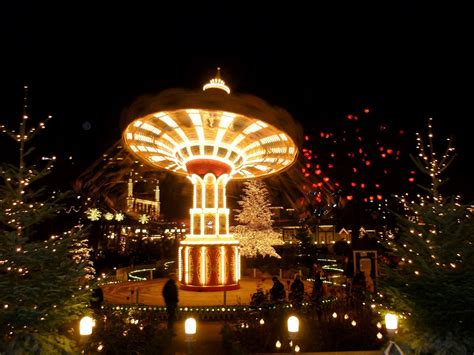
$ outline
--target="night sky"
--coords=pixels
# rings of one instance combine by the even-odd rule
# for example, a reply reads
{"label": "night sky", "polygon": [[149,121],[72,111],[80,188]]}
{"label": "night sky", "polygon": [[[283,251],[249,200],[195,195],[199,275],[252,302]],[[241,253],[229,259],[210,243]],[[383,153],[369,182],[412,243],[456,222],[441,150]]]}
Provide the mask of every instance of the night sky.
{"label": "night sky", "polygon": [[[222,76],[234,92],[253,94],[288,110],[307,132],[323,129],[349,114],[370,107],[372,113],[388,122],[399,124],[410,133],[424,130],[428,117],[433,117],[436,136],[447,137],[453,135],[459,156],[452,170],[451,190],[472,200],[474,196],[469,169],[471,159],[470,132],[466,127],[472,119],[472,28],[468,10],[446,2],[437,5],[412,1],[382,2],[351,1],[307,2],[265,2],[258,5],[241,2],[222,2],[211,4],[200,1],[192,4],[136,1],[132,2],[36,2],[17,1],[0,4],[0,121],[11,127],[22,111],[23,85],[30,86],[29,114],[38,122],[49,113],[54,116],[42,138],[38,138],[37,148],[45,154],[52,152],[64,161],[73,156],[74,166],[64,175],[71,179],[98,158],[120,138],[120,113],[139,96],[174,87],[197,89],[213,75],[217,66],[222,67]],[[5,138],[1,138],[2,160],[10,160],[12,150],[5,150]]]}

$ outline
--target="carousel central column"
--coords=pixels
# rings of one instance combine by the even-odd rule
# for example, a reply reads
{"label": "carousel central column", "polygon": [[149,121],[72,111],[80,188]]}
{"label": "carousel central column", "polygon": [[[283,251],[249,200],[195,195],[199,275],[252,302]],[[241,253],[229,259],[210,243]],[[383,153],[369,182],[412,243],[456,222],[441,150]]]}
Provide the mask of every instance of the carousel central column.
{"label": "carousel central column", "polygon": [[[193,206],[190,210],[190,232],[180,244],[179,253],[179,280],[183,289],[205,290],[212,291],[226,289],[234,289],[239,287],[240,271],[240,258],[237,241],[229,233],[229,210],[226,205],[226,186],[230,178],[229,173],[214,168],[212,172],[199,173],[203,164],[191,164],[187,166],[191,174],[189,178],[193,184]],[[212,164],[206,163],[207,168]]]}

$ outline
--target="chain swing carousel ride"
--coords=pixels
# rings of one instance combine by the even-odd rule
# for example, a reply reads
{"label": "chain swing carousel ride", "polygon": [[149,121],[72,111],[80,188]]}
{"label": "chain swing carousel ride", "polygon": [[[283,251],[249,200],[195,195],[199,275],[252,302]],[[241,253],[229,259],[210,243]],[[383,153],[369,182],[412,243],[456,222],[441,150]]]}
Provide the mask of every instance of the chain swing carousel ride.
{"label": "chain swing carousel ride", "polygon": [[123,135],[124,146],[137,158],[151,167],[186,176],[193,185],[193,204],[190,210],[190,232],[180,243],[178,253],[178,277],[182,289],[204,291],[217,291],[239,289],[240,265],[239,243],[229,232],[229,209],[226,202],[226,185],[231,180],[260,178],[281,172],[293,164],[298,153],[299,126],[285,110],[272,106],[255,96],[231,94],[230,89],[221,78],[219,68],[217,75],[198,92],[180,89],[170,89],[153,96],[142,97],[133,103],[126,114]]}

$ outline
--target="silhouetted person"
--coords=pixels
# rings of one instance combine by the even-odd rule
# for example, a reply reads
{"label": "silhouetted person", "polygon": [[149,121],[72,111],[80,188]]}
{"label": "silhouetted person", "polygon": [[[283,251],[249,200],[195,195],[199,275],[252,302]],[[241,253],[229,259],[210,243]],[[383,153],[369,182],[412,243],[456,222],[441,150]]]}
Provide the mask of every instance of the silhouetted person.
{"label": "silhouetted person", "polygon": [[174,329],[174,324],[176,317],[176,310],[178,303],[178,289],[176,283],[176,274],[170,274],[168,280],[165,284],[163,288],[162,293],[166,306],[167,312],[167,323],[168,331],[174,335],[175,334]]}
{"label": "silhouetted person", "polygon": [[270,290],[270,301],[274,303],[281,302],[285,300],[286,295],[284,286],[275,275],[272,279],[273,283],[273,285],[271,289]]}
{"label": "silhouetted person", "polygon": [[304,286],[303,282],[302,282],[299,274],[296,274],[293,283],[291,284],[289,298],[292,303],[297,304],[301,304],[304,298]]}
{"label": "silhouetted person", "polygon": [[320,272],[319,271],[315,273],[313,287],[311,297],[313,302],[319,303],[323,295],[323,282],[320,276]]}

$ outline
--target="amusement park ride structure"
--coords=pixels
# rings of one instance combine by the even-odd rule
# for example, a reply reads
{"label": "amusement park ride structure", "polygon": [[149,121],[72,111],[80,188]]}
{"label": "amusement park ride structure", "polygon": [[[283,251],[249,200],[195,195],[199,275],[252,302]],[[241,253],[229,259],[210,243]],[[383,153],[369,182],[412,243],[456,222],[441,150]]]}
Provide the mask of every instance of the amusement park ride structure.
{"label": "amusement park ride structure", "polygon": [[190,233],[180,243],[178,254],[178,277],[182,289],[206,291],[227,290],[239,288],[240,264],[239,243],[229,232],[229,210],[226,203],[226,185],[232,179],[249,179],[263,177],[280,172],[292,165],[296,158],[298,150],[295,140],[285,130],[281,111],[252,96],[230,95],[230,89],[221,78],[219,68],[217,75],[206,84],[201,92],[187,91],[170,91],[158,96],[147,108],[140,107],[139,112],[132,114],[123,132],[124,146],[135,156],[148,165],[182,175],[186,175],[193,185],[193,205],[190,211]]}

